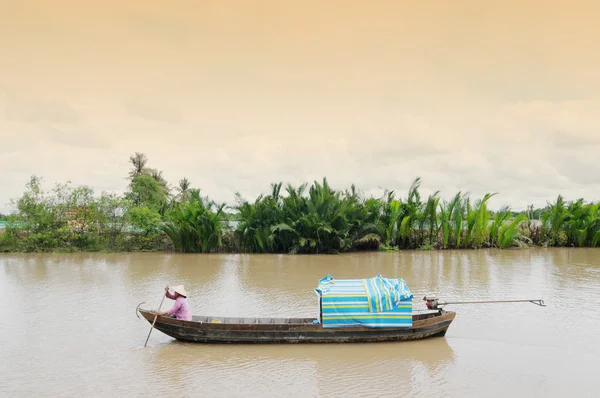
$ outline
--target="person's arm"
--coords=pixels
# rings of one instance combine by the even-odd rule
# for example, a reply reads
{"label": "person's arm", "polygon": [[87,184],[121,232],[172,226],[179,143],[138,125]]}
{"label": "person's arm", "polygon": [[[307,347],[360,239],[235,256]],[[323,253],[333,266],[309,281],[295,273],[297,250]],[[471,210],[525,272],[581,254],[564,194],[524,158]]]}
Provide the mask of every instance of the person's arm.
{"label": "person's arm", "polygon": [[175,300],[176,296],[175,295],[170,293],[169,291],[169,287],[167,286],[165,289],[165,296],[170,299]]}
{"label": "person's arm", "polygon": [[[171,294],[169,291],[169,286],[165,287],[165,295],[166,297],[174,300],[176,299],[175,295]],[[169,311],[155,311],[154,314],[161,316],[169,315]],[[177,306],[177,303],[176,304]]]}
{"label": "person's arm", "polygon": [[163,316],[169,316],[174,314],[178,311],[181,306],[181,302],[176,301],[173,307],[168,311],[159,312],[155,312],[155,314]]}
{"label": "person's arm", "polygon": [[174,314],[179,310],[181,306],[181,302],[180,301],[176,301],[174,305],[174,306],[165,314],[170,316]]}

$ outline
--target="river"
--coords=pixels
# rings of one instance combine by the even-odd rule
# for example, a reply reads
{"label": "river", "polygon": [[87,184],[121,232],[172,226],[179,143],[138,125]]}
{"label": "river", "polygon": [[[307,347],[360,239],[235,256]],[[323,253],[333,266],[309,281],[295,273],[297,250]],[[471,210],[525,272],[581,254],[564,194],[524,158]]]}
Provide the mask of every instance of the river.
{"label": "river", "polygon": [[[335,256],[130,254],[0,255],[0,396],[134,396],[279,397],[396,397],[402,396],[453,397],[532,397],[595,396],[600,385],[597,368],[600,363],[600,310],[600,249],[529,249],[514,250],[378,253],[347,254]],[[420,298],[431,290],[444,299],[545,299],[546,308],[527,303],[455,305],[458,314],[445,337],[413,342],[329,345],[206,345],[177,342],[154,329],[147,347],[143,347],[150,325],[136,316],[135,307],[144,300],[150,308],[158,308],[165,285],[185,284],[195,314],[234,316],[317,316],[316,281],[330,272],[336,278],[362,278],[377,275],[405,278],[415,297],[415,308],[425,308]],[[166,299],[163,308],[170,308],[174,301]]]}

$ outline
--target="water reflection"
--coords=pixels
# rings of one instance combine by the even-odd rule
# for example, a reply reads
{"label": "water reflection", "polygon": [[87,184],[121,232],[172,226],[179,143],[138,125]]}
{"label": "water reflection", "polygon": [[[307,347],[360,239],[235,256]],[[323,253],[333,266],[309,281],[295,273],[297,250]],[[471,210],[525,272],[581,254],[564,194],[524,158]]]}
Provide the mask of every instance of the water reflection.
{"label": "water reflection", "polygon": [[[426,341],[391,343],[338,345],[334,346],[308,345],[268,345],[264,346],[248,345],[231,346],[221,345],[203,345],[175,341],[155,346],[149,360],[147,372],[156,376],[162,385],[176,386],[184,391],[192,391],[207,383],[211,384],[211,392],[218,393],[222,384],[215,388],[214,380],[229,380],[227,391],[232,392],[257,391],[257,379],[264,378],[268,385],[264,392],[308,396],[340,396],[346,393],[355,396],[374,395],[386,395],[391,389],[397,392],[412,384],[442,383],[445,369],[453,364],[454,352],[444,337]],[[356,374],[368,375],[368,383],[357,382]],[[314,380],[316,384],[306,383],[305,380]],[[198,373],[203,376],[197,378]]]}

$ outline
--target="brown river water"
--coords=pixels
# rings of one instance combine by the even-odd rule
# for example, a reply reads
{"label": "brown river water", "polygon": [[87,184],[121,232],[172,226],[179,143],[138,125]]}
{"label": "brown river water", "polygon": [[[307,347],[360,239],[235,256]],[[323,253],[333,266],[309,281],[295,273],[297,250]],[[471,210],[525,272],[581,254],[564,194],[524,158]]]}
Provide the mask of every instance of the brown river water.
{"label": "brown river water", "polygon": [[[312,397],[392,397],[407,396],[440,397],[597,397],[600,384],[600,249],[532,249],[522,250],[375,253],[328,256],[120,254],[31,255],[0,254],[0,396],[93,396]],[[523,299],[544,299],[547,308],[527,303],[454,305],[457,316],[445,337],[412,342],[322,345],[207,345],[178,342],[154,329],[147,347],[143,347],[151,325],[136,316],[135,308],[141,301],[151,308],[158,308],[165,285],[185,284],[194,314],[229,316],[317,316],[318,310],[314,289],[319,279],[329,273],[336,279],[370,277],[380,273],[384,276],[405,278],[414,295],[416,309],[425,309],[421,296],[432,290],[446,300]],[[174,302],[166,298],[162,308],[169,309]]]}

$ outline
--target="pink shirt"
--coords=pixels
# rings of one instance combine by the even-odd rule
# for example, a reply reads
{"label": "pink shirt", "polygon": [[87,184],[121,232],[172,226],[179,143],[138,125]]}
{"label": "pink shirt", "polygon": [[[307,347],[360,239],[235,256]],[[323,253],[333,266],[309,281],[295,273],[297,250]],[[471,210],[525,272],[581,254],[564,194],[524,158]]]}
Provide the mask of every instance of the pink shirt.
{"label": "pink shirt", "polygon": [[191,321],[192,317],[190,309],[189,304],[186,298],[182,296],[175,297],[175,295],[167,291],[166,297],[170,298],[175,300],[175,304],[168,312],[169,316],[175,315],[177,319]]}

